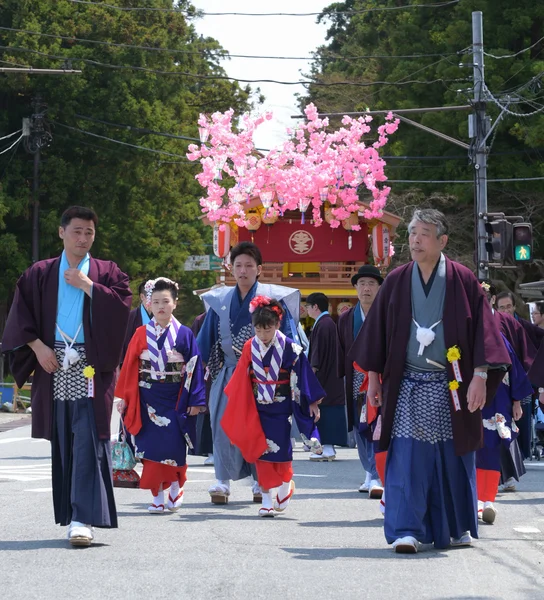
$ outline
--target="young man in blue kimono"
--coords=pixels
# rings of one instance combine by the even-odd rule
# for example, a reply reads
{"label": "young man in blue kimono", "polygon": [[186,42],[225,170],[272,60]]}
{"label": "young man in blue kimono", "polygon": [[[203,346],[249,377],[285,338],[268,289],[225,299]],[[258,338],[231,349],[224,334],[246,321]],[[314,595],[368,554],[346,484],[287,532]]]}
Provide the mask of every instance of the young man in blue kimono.
{"label": "young man in blue kimono", "polygon": [[258,247],[250,242],[241,242],[231,250],[230,259],[236,287],[225,286],[211,290],[202,295],[207,313],[197,338],[197,344],[212,381],[209,400],[209,407],[212,432],[216,483],[208,488],[213,504],[226,504],[230,493],[230,481],[252,476],[254,480],[252,488],[254,502],[262,502],[262,492],[257,482],[255,466],[246,462],[238,448],[231,444],[221,425],[221,421],[227,402],[224,390],[233,374],[246,342],[255,335],[249,308],[251,300],[256,296],[266,296],[279,300],[285,312],[281,327],[283,333],[300,345],[297,329],[300,306],[300,291],[277,285],[263,284],[258,281],[262,270],[262,256]]}
{"label": "young man in blue kimono", "polygon": [[444,214],[432,209],[416,210],[408,229],[410,249],[413,261],[394,270],[387,277],[365,323],[365,336],[360,336],[352,355],[358,364],[369,373],[368,397],[373,404],[382,406],[382,425],[379,449],[388,450],[385,487],[386,505],[384,527],[386,540],[397,553],[416,553],[421,543],[434,543],[436,548],[469,545],[477,534],[477,509],[475,452],[482,444],[482,422],[481,409],[494,395],[510,359],[484,293],[472,271],[442,254],[448,240],[448,227]]}
{"label": "young man in blue kimono", "polygon": [[4,332],[3,351],[9,353],[10,367],[18,386],[22,386],[33,372],[32,394],[32,437],[50,439],[52,456],[52,484],[55,521],[64,526],[69,525],[68,538],[72,546],[89,546],[94,538],[93,527],[116,528],[117,524],[111,469],[110,425],[115,377],[123,345],[131,303],[131,293],[127,277],[114,262],[94,259],[90,254],[98,218],[92,209],[74,206],[63,212],[59,232],[65,248],[60,257],[37,262],[24,272],[19,280]]}

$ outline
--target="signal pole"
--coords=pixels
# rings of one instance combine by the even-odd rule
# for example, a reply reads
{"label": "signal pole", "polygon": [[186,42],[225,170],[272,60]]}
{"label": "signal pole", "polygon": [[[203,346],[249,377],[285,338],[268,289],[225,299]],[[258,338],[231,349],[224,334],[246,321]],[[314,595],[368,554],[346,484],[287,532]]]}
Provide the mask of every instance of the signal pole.
{"label": "signal pole", "polygon": [[476,256],[477,274],[480,281],[488,278],[489,272],[486,247],[485,245],[487,237],[485,226],[487,215],[487,147],[486,143],[489,127],[489,122],[486,116],[484,61],[483,30],[483,15],[481,11],[474,11],[472,16],[474,97],[474,112],[472,116],[472,128],[474,139],[471,156],[474,166],[476,211],[475,227],[476,245]]}

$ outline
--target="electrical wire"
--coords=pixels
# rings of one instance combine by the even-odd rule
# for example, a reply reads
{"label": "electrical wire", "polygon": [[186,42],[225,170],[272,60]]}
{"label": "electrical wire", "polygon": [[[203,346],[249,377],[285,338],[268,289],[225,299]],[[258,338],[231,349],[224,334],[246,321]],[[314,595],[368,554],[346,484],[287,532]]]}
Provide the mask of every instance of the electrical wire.
{"label": "electrical wire", "polygon": [[[183,14],[190,16],[242,16],[261,17],[280,16],[297,17],[320,16],[324,14],[323,11],[319,12],[303,13],[254,13],[232,12],[207,12],[199,10],[197,7],[193,10],[189,10],[178,8],[138,7],[122,7],[101,2],[93,2],[89,0],[67,0],[76,4],[90,5],[130,12],[142,11]],[[395,7],[381,7],[366,9],[342,11],[334,11],[334,15],[351,15],[364,14],[374,12],[393,11],[411,8],[440,8],[456,4],[461,0],[451,0],[447,2],[424,4],[413,4]]]}
{"label": "electrical wire", "polygon": [[[306,61],[319,60],[323,58],[321,54],[312,56],[273,56],[259,55],[231,54],[224,50],[204,50],[198,51],[166,48],[104,41],[105,40],[94,40],[65,35],[58,35],[8,27],[0,27],[0,31],[6,31],[38,36],[53,39],[59,39],[72,42],[85,43],[114,47],[133,49],[138,49],[150,51],[174,53],[186,55],[212,56],[221,59],[233,58],[254,59],[287,60],[302,60]],[[380,59],[406,59],[432,57],[456,56],[461,53],[418,54],[393,56],[385,55],[342,55],[326,51],[318,51],[321,52],[326,52],[331,59],[338,59],[353,60],[379,58]],[[217,52],[216,56],[213,52]]]}
{"label": "electrical wire", "polygon": [[530,50],[540,43],[544,41],[544,36],[538,40],[530,46],[519,51],[513,54],[498,56],[488,53],[484,51],[483,54],[488,57],[499,60],[502,59],[514,58]]}
{"label": "electrical wire", "polygon": [[504,112],[509,115],[518,117],[523,118],[527,118],[535,115],[540,113],[544,111],[544,106],[543,106],[531,112],[527,113],[519,113],[511,110],[506,106],[501,103],[491,92],[488,87],[484,83],[483,89],[486,93],[487,97],[498,107]]}
{"label": "electrical wire", "polygon": [[[460,82],[468,81],[466,78],[448,79],[438,78],[430,81],[416,80],[410,80],[398,82],[377,81],[375,82],[351,82],[347,81],[333,82],[295,81],[283,81],[268,79],[259,79],[253,80],[230,77],[226,75],[204,75],[182,71],[166,71],[131,65],[114,65],[93,60],[75,57],[52,55],[28,48],[0,45],[0,49],[21,52],[27,52],[44,57],[62,61],[81,62],[89,65],[121,70],[129,70],[140,71],[154,74],[184,76],[201,80],[223,80],[241,83],[269,83],[290,86],[302,85],[324,87],[334,87],[338,86],[343,87],[349,86],[358,87],[372,87],[377,85],[390,86],[401,86],[414,84],[425,85],[431,85],[437,83]],[[442,61],[437,61],[435,64]]]}
{"label": "electrical wire", "polygon": [[0,156],[1,155],[9,151],[21,141],[23,137],[23,135],[22,134],[19,138],[8,147],[0,152]]}
{"label": "electrical wire", "polygon": [[182,155],[168,152],[151,148],[133,144],[125,142],[104,136],[74,127],[61,123],[51,120],[51,123],[64,128],[74,131],[97,138],[112,142],[137,149],[143,150],[151,152],[165,155],[177,158],[186,158]]}
{"label": "electrical wire", "polygon": [[[462,184],[474,183],[474,179],[466,180],[398,180],[388,179],[385,183],[401,183],[436,184],[457,184],[464,183]],[[527,181],[537,181],[544,180],[544,176],[540,177],[514,178],[507,178],[487,179],[487,183],[497,183],[499,182],[504,183],[511,182],[513,183]]]}
{"label": "electrical wire", "polygon": [[16,131],[6,135],[2,137],[0,137],[0,141],[11,137],[17,134],[18,133],[22,132],[22,129],[20,129]]}

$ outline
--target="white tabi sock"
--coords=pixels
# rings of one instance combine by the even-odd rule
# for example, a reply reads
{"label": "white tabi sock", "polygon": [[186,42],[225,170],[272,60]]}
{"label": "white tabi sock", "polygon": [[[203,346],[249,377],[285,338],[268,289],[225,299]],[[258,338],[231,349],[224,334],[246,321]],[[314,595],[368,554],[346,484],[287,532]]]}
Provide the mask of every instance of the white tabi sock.
{"label": "white tabi sock", "polygon": [[292,482],[288,481],[290,482],[283,482],[279,488],[278,489],[278,493],[277,495],[279,500],[284,500],[289,493],[290,491],[290,483]]}
{"label": "white tabi sock", "polygon": [[273,507],[272,493],[270,491],[268,492],[263,492],[262,495],[262,508],[268,509],[272,509]]}
{"label": "white tabi sock", "polygon": [[173,501],[174,500],[175,500],[178,495],[180,491],[179,481],[175,481],[173,482],[172,482],[170,487],[169,494]]}
{"label": "white tabi sock", "polygon": [[164,492],[162,489],[158,494],[157,496],[153,496],[153,504],[155,504],[155,506],[164,505]]}

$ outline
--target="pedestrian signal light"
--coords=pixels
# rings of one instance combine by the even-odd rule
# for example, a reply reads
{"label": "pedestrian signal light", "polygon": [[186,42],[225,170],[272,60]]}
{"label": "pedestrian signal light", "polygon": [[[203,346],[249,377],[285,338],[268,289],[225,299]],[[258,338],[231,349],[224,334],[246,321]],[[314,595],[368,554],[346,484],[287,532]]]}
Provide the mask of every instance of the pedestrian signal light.
{"label": "pedestrian signal light", "polygon": [[487,236],[487,240],[485,244],[490,262],[503,263],[512,259],[512,224],[504,219],[497,219],[499,220],[487,222],[485,225]]}
{"label": "pedestrian signal light", "polygon": [[532,256],[532,225],[528,223],[515,223],[513,226],[513,257],[516,264],[531,263],[533,259]]}

